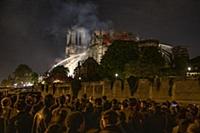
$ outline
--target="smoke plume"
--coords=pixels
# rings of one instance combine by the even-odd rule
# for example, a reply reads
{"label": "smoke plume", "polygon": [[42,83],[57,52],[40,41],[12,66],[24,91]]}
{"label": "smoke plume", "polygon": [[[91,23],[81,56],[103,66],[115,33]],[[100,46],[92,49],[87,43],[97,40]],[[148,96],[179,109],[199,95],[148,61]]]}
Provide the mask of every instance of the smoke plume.
{"label": "smoke plume", "polygon": [[6,48],[8,52],[3,54],[3,57],[0,57],[2,69],[1,75],[5,76],[12,71],[14,71],[14,68],[19,64],[23,63],[28,64],[32,68],[38,72],[44,72],[54,64],[55,59],[64,57],[65,53],[66,35],[69,29],[73,29],[81,27],[85,29],[90,33],[96,29],[104,28],[108,28],[108,23],[100,21],[97,15],[97,7],[93,1],[89,0],[83,2],[71,0],[2,0],[0,3],[0,27],[1,31],[0,42],[4,45],[0,45],[1,50]]}

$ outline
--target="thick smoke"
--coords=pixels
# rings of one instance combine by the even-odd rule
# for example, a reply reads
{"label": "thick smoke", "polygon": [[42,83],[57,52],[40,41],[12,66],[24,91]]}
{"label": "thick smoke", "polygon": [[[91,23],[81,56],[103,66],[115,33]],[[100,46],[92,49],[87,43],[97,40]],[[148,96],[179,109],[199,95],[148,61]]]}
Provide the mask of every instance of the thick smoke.
{"label": "thick smoke", "polygon": [[51,29],[48,29],[50,32],[55,38],[59,43],[66,44],[66,43],[62,41],[69,41],[67,37],[65,35],[69,33],[70,31],[74,31],[81,34],[83,39],[82,41],[84,45],[88,45],[89,42],[91,38],[91,35],[94,30],[103,29],[108,29],[110,26],[110,22],[106,22],[100,21],[98,17],[97,16],[97,9],[96,5],[92,2],[91,1],[87,1],[86,3],[75,1],[77,2],[69,1],[54,1],[56,0],[52,1],[52,5],[55,5],[54,9],[55,15],[52,22],[52,27],[48,27]]}
{"label": "thick smoke", "polygon": [[3,54],[4,56],[0,58],[2,62],[2,71],[7,73],[0,74],[4,77],[13,71],[17,65],[23,63],[27,64],[31,67],[38,72],[44,72],[53,65],[58,57],[62,58],[65,56],[66,36],[69,29],[83,28],[87,30],[89,35],[93,30],[108,27],[108,23],[100,21],[97,16],[97,7],[92,1],[88,0],[84,2],[75,1],[71,0],[2,0],[0,3],[0,27],[1,31],[0,42],[1,42],[0,49],[5,49],[9,52]]}
{"label": "thick smoke", "polygon": [[[108,29],[110,26],[109,22],[106,22],[100,21],[98,17],[97,16],[97,8],[95,4],[90,2],[86,3],[81,3],[73,2],[67,3],[65,2],[60,5],[62,5],[59,9],[58,13],[55,14],[60,14],[63,16],[58,16],[55,18],[53,30],[55,30],[58,32],[60,32],[64,30],[68,30],[69,27],[71,30],[75,30],[81,28],[83,28],[89,32],[91,32],[98,29]],[[71,22],[69,23],[67,24],[68,23],[66,22]],[[66,23],[67,25],[67,28],[66,25],[65,27]]]}
{"label": "thick smoke", "polygon": [[[66,39],[66,55],[67,59],[62,60],[58,62],[56,62],[58,63],[52,67],[54,67],[58,65],[64,65],[69,68],[69,75],[73,76],[73,71],[77,65],[79,61],[84,60],[87,58],[87,49],[88,49],[92,34],[94,30],[104,29],[108,29],[108,25],[110,24],[100,21],[97,15],[97,9],[94,3],[88,2],[89,3],[84,3],[74,2],[66,3],[64,2],[61,7],[59,11],[60,12],[68,12],[70,16],[71,22],[68,26],[69,27],[62,26],[59,24],[56,23],[60,21],[63,22],[62,20],[56,21],[59,19],[54,19],[56,20],[54,24],[57,24],[53,28],[53,34],[58,36],[58,37],[64,34],[67,34]],[[57,13],[60,14],[64,14],[62,13]],[[61,26],[62,27],[59,27],[57,26]]]}

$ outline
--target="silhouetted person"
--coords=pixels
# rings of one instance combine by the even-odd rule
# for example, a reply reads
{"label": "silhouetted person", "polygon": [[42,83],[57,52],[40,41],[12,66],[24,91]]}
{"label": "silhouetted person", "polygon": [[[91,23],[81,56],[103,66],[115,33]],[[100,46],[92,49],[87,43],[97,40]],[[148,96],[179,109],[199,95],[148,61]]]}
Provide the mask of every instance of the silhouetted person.
{"label": "silhouetted person", "polygon": [[4,133],[4,120],[3,115],[2,117],[3,110],[0,105],[0,133]]}
{"label": "silhouetted person", "polygon": [[117,127],[118,118],[118,114],[113,110],[108,110],[104,112],[102,116],[102,128],[99,133],[122,133],[122,132],[119,127]]}
{"label": "silhouetted person", "polygon": [[50,124],[48,128],[47,128],[45,133],[66,133],[67,129],[66,118],[67,118],[67,114],[68,114],[66,110],[65,109],[61,109],[55,117],[53,123]]}
{"label": "silhouetted person", "polygon": [[107,98],[108,97],[104,96],[102,98],[102,110],[105,111],[111,108],[111,105],[107,99]]}
{"label": "silhouetted person", "polygon": [[31,114],[30,115],[28,108],[27,110],[27,106],[24,100],[19,100],[16,105],[17,110],[18,108],[19,113],[11,119],[9,123],[9,127],[8,132],[11,133],[31,133],[33,118]]}
{"label": "silhouetted person", "polygon": [[93,113],[94,109],[92,103],[88,102],[83,110],[83,114],[85,119],[86,130],[95,129],[94,118],[95,120]]}
{"label": "silhouetted person", "polygon": [[66,133],[84,133],[85,127],[85,121],[83,116],[82,113],[78,112],[74,112],[70,114],[67,120],[67,121],[68,132]]}
{"label": "silhouetted person", "polygon": [[37,96],[35,97],[34,98],[34,104],[31,111],[31,112],[34,117],[36,113],[43,108],[44,104],[44,102],[42,98],[44,97],[40,96]]}
{"label": "silhouetted person", "polygon": [[65,133],[67,132],[63,131],[62,127],[58,124],[54,124],[50,125],[44,133]]}
{"label": "silhouetted person", "polygon": [[122,133],[132,133],[127,122],[126,121],[126,116],[124,112],[122,110],[121,112],[120,110],[119,115],[120,122],[117,126],[121,129]]}
{"label": "silhouetted person", "polygon": [[52,113],[52,120],[53,122],[55,118],[59,115],[61,110],[65,110],[69,115],[71,113],[71,109],[68,107],[67,107],[65,103],[66,103],[66,99],[64,95],[63,95],[59,97],[58,100],[58,107],[53,110]]}
{"label": "silhouetted person", "polygon": [[139,112],[138,103],[137,99],[133,98],[130,98],[129,101],[127,117],[128,119],[128,124],[130,128],[131,132],[136,133],[134,132],[138,133],[142,133],[143,129],[143,117],[141,113]]}
{"label": "silhouetted person", "polygon": [[12,104],[11,101],[10,97],[6,97],[1,100],[2,111],[2,115],[1,115],[4,121],[3,124],[4,122],[4,132],[8,133],[7,132],[8,126],[8,123],[12,115],[13,109],[12,111],[11,104]]}
{"label": "silhouetted person", "polygon": [[44,107],[35,115],[33,124],[32,133],[44,133],[44,132],[49,125],[51,120],[52,114],[51,109],[50,107],[54,104],[54,100],[53,96],[49,94],[50,95],[46,95],[44,101]]}
{"label": "silhouetted person", "polygon": [[145,122],[144,129],[144,133],[150,133],[148,132],[153,131],[155,133],[165,133],[166,129],[165,130],[166,126],[165,128],[166,120],[164,115],[161,111],[161,107],[160,106],[156,106],[155,108],[155,112],[148,118],[147,119]]}
{"label": "silhouetted person", "polygon": [[101,98],[97,98],[96,100],[95,98],[94,112],[93,114],[95,119],[94,119],[93,123],[94,121],[95,128],[99,129],[98,128],[100,127],[100,123],[102,110],[102,99]]}

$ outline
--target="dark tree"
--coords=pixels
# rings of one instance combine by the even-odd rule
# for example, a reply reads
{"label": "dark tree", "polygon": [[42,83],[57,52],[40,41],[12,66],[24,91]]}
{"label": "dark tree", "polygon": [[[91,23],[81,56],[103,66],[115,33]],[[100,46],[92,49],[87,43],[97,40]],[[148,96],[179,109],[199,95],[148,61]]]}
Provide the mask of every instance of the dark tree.
{"label": "dark tree", "polygon": [[77,78],[81,77],[81,80],[84,81],[98,81],[100,78],[98,71],[99,67],[99,65],[96,60],[95,60],[91,57],[90,57],[84,61],[82,65],[79,64],[75,69],[75,77]]}
{"label": "dark tree", "polygon": [[[111,87],[112,89],[115,79],[116,79],[115,74],[116,73],[118,73],[119,77],[117,78],[123,80],[125,79],[124,68],[125,70],[125,65],[131,61],[135,61],[138,60],[139,56],[139,53],[137,43],[133,41],[124,41],[118,40],[111,43],[113,44],[109,46],[108,49],[105,54],[102,58],[100,67],[99,72],[100,76],[103,78],[109,79],[111,82]],[[123,89],[123,86],[122,87],[121,89]],[[123,85],[123,83],[121,84]]]}
{"label": "dark tree", "polygon": [[174,56],[174,60],[173,63],[176,74],[180,76],[185,76],[185,72],[186,73],[189,62],[189,55],[187,49],[183,47],[177,46],[178,47],[174,47],[172,50]]}
{"label": "dark tree", "polygon": [[195,71],[200,71],[200,56],[199,56],[192,58],[190,61],[190,63],[192,67]]}
{"label": "dark tree", "polygon": [[32,69],[28,66],[24,64],[21,64],[15,69],[14,73],[15,77],[22,77],[26,76],[30,74],[32,74]]}
{"label": "dark tree", "polygon": [[105,77],[109,78],[113,78],[113,77],[116,72],[121,75],[123,74],[125,64],[131,61],[132,60],[137,60],[139,56],[137,44],[133,42],[125,41],[114,41],[112,45],[110,46],[109,47],[102,59],[101,63],[102,71],[102,75],[103,73]]}
{"label": "dark tree", "polygon": [[157,41],[148,40],[144,41],[141,41],[137,42],[138,47],[139,51],[139,58],[136,60],[130,60],[126,65],[125,63],[125,68],[124,72],[127,78],[128,77],[131,75],[135,75],[134,76],[142,78],[146,78],[153,77],[157,75],[161,75],[161,70],[166,67],[166,63],[165,59],[162,54],[161,51],[161,50],[158,45],[160,43]]}
{"label": "dark tree", "polygon": [[30,83],[34,84],[32,83],[37,83],[38,81],[38,74],[32,71],[32,70],[28,65],[24,64],[21,64],[17,66],[17,67],[13,73],[9,75],[7,79],[3,80],[2,85],[11,85],[11,86],[15,84],[16,83],[19,85],[17,86]]}
{"label": "dark tree", "polygon": [[65,81],[68,77],[69,69],[64,67],[62,64],[61,66],[57,66],[54,68],[53,69],[49,74],[48,82],[55,82],[53,81],[58,80]]}
{"label": "dark tree", "polygon": [[138,70],[141,76],[142,75],[143,77],[156,76],[154,75],[159,75],[160,73],[161,68],[163,68],[165,64],[165,60],[162,56],[162,54],[157,46],[156,47],[154,46],[148,46],[150,47],[145,47],[141,49],[140,59],[138,65]]}

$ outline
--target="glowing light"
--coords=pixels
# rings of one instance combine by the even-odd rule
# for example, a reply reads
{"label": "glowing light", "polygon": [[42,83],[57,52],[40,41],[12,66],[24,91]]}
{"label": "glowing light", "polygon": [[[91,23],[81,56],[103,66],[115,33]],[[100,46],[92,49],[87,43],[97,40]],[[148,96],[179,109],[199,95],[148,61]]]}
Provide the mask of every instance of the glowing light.
{"label": "glowing light", "polygon": [[43,76],[39,76],[38,81],[38,82],[42,82],[44,78]]}
{"label": "glowing light", "polygon": [[30,87],[34,85],[34,84],[30,82],[26,82],[20,81],[22,82],[13,84],[14,88],[23,87]]}
{"label": "glowing light", "polygon": [[62,83],[63,81],[56,79],[58,80],[54,80],[53,83]]}
{"label": "glowing light", "polygon": [[33,83],[29,82],[27,82],[24,84],[24,88],[25,87],[33,86]]}
{"label": "glowing light", "polygon": [[14,85],[15,89],[18,85],[16,82]]}
{"label": "glowing light", "polygon": [[187,71],[191,71],[192,68],[190,67],[186,68],[189,70]]}
{"label": "glowing light", "polygon": [[44,85],[45,83],[45,81],[40,82]]}
{"label": "glowing light", "polygon": [[62,60],[53,66],[49,71],[53,70],[53,68],[57,66],[62,65],[68,68],[69,70],[68,76],[74,77],[74,69],[78,66],[78,62],[86,60],[88,57],[89,45],[91,41],[91,35],[88,29],[83,27],[77,26],[73,26],[71,30],[68,31],[66,43],[67,44],[66,49],[66,54],[68,58]]}
{"label": "glowing light", "polygon": [[118,73],[115,73],[115,77],[117,78],[119,76]]}
{"label": "glowing light", "polygon": [[78,62],[81,61],[83,61],[87,59],[88,58],[87,49],[85,52],[77,54],[72,55],[68,58],[61,61],[52,67],[53,68],[49,70],[51,71],[54,67],[61,65],[63,65],[69,69],[68,77],[69,76],[73,76],[74,74],[74,69],[78,66]]}

